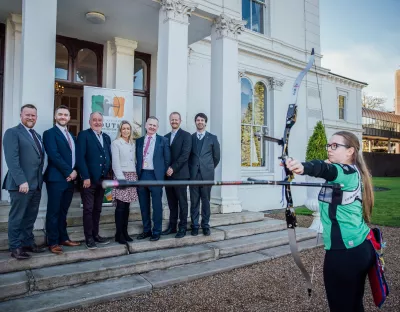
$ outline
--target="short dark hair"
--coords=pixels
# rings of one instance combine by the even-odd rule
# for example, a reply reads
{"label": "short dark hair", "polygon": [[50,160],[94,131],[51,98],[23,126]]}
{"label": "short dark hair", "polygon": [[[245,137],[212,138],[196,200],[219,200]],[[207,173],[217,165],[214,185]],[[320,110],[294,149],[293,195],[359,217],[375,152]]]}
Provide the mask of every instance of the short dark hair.
{"label": "short dark hair", "polygon": [[69,111],[71,111],[68,109],[70,108],[64,105],[61,105],[57,107],[55,111],[55,113],[60,109],[65,109]]}
{"label": "short dark hair", "polygon": [[198,117],[200,117],[206,120],[205,121],[207,124],[208,118],[204,113],[199,113],[197,114],[196,115],[194,119],[195,123]]}
{"label": "short dark hair", "polygon": [[25,108],[29,108],[37,110],[37,108],[32,104],[26,104],[22,106],[21,109],[21,114],[23,110]]}
{"label": "short dark hair", "polygon": [[170,113],[169,117],[170,117],[175,114],[179,116],[179,119],[181,119],[181,114],[179,112],[173,111],[175,112]]}

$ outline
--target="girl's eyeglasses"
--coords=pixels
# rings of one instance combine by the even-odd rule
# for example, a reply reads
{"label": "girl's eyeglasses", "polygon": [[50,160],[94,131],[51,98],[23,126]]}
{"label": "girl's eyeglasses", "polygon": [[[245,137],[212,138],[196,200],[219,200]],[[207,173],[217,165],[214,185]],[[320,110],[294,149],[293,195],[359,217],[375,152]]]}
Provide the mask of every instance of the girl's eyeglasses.
{"label": "girl's eyeglasses", "polygon": [[327,151],[330,147],[332,150],[336,150],[339,146],[342,146],[348,148],[350,147],[347,145],[336,143],[331,143],[333,144],[328,144],[326,145],[326,149]]}

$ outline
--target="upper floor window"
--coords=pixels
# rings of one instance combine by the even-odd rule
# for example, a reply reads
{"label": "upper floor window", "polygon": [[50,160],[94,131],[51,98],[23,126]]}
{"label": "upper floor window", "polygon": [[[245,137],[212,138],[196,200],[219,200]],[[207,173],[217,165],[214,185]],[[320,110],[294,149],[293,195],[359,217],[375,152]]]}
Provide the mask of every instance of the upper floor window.
{"label": "upper floor window", "polygon": [[76,72],[75,81],[81,83],[96,84],[97,80],[97,55],[91,50],[86,48],[79,51],[75,61],[76,65]]}
{"label": "upper floor window", "polygon": [[345,110],[346,106],[347,98],[345,95],[341,94],[338,97],[338,101],[339,115],[339,119],[344,120],[345,118]]}
{"label": "upper floor window", "polygon": [[248,78],[242,78],[241,81],[241,163],[242,167],[268,167],[268,145],[263,140],[259,140],[255,135],[257,133],[266,133],[268,128],[267,117],[266,86],[261,82],[257,82],[253,87]]}
{"label": "upper floor window", "polygon": [[57,79],[64,80],[68,80],[69,70],[69,54],[67,49],[64,45],[60,43],[56,43],[56,47],[55,72],[55,78]]}
{"label": "upper floor window", "polygon": [[242,19],[248,22],[245,27],[253,31],[263,34],[265,33],[265,20],[266,2],[267,0],[242,0]]}

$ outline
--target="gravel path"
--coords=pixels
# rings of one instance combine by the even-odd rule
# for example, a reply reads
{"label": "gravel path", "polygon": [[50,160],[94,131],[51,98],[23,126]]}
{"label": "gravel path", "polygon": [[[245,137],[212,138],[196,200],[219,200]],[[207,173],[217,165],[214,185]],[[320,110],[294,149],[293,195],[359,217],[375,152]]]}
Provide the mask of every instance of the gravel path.
{"label": "gravel path", "polygon": [[[322,275],[322,268],[325,250],[321,247],[301,253],[303,262],[310,273],[314,263],[315,264],[314,285],[313,296],[309,300],[302,276],[290,255],[259,264],[257,264],[178,285],[169,287],[146,294],[79,309],[69,310],[76,312],[91,311],[101,312],[116,311],[120,312],[133,311],[221,311],[328,311]],[[367,311],[400,311],[400,228],[380,227],[388,246],[385,250],[386,274],[391,293],[382,308],[378,309],[374,306],[370,292],[368,279],[366,284],[365,307]],[[298,216],[299,226],[309,226],[311,222],[311,216]],[[282,219],[283,214],[269,215],[267,216]]]}

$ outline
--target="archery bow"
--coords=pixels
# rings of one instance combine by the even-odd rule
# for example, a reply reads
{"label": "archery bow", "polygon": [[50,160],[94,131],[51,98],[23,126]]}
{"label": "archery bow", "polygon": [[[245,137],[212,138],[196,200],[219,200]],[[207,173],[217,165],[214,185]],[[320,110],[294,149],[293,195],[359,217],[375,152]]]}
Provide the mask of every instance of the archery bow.
{"label": "archery bow", "polygon": [[[280,157],[286,176],[283,181],[290,182],[294,179],[294,174],[287,168],[286,163],[289,154],[288,150],[290,130],[296,122],[297,114],[297,101],[298,93],[302,80],[313,65],[315,56],[313,48],[312,50],[310,58],[305,68],[300,73],[296,79],[292,88],[291,101],[289,105],[286,117],[286,124],[283,137],[282,139],[278,139],[264,135],[257,134],[257,136],[261,137],[265,140],[271,141],[277,143],[282,146],[282,153]],[[286,220],[289,240],[290,249],[295,262],[301,271],[306,281],[306,285],[308,290],[308,295],[311,296],[312,289],[311,278],[300,258],[297,245],[295,228],[297,225],[296,215],[293,206],[293,201],[291,191],[291,184],[285,184],[283,187],[287,205],[285,213]],[[254,179],[249,178],[249,180],[254,181]]]}

